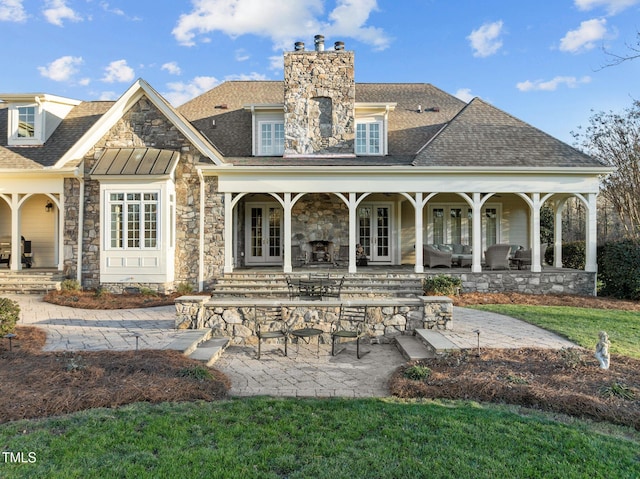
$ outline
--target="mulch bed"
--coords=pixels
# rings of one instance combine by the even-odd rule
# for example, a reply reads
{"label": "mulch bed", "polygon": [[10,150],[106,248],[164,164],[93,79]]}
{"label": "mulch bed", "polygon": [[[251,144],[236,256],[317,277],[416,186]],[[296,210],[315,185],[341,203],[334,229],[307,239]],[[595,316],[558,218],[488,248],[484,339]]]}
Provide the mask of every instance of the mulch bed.
{"label": "mulch bed", "polygon": [[[640,360],[615,355],[611,357],[610,370],[600,370],[592,352],[577,348],[560,350],[532,349],[513,350],[509,349],[483,350],[479,358],[475,351],[464,351],[447,354],[437,358],[410,363],[396,371],[390,382],[390,390],[393,395],[403,398],[429,398],[458,399],[511,404],[625,425],[640,430]],[[432,372],[425,380],[412,380],[405,377],[404,370],[415,364],[427,366]]]}
{"label": "mulch bed", "polygon": [[[0,343],[0,423],[22,419],[39,418],[64,414],[91,408],[119,406],[136,402],[158,403],[168,401],[218,400],[226,397],[230,381],[221,373],[213,369],[203,367],[201,363],[183,356],[180,352],[148,350],[116,352],[112,351],[65,352],[42,352],[46,334],[41,330],[31,327],[17,327],[12,352],[6,339]],[[208,378],[206,371],[212,374]]]}
{"label": "mulch bed", "polygon": [[178,293],[166,294],[143,294],[139,293],[129,294],[113,294],[106,291],[78,290],[79,291],[67,290],[55,291],[51,291],[44,296],[44,301],[54,304],[71,307],[85,309],[126,309],[150,307],[173,305],[175,299],[182,295]]}

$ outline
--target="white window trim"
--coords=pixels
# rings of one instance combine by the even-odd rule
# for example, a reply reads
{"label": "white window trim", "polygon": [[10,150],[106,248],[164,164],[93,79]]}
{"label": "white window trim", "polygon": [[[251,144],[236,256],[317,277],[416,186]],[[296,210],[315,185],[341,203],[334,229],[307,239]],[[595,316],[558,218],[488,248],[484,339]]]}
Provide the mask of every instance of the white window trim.
{"label": "white window trim", "polygon": [[[104,214],[103,216],[104,234],[103,238],[105,251],[158,251],[162,249],[162,243],[163,239],[162,234],[162,191],[157,189],[124,189],[105,189],[103,198],[104,204]],[[140,246],[134,247],[129,247],[126,227],[123,233],[123,246],[119,247],[115,247],[111,246],[111,207],[112,201],[110,198],[111,194],[124,194],[126,199],[126,194],[140,194],[141,198],[140,203],[145,205],[144,194],[156,194],[156,245],[152,247],[146,247],[144,244],[145,240],[144,235],[144,208],[141,209],[139,221],[140,223]],[[126,207],[123,213],[125,226],[127,222],[126,217]],[[152,202],[147,199],[146,203]]]}
{"label": "white window trim", "polygon": [[263,139],[262,132],[262,126],[265,124],[272,124],[271,135],[271,139],[275,145],[275,125],[283,125],[284,130],[284,120],[259,120],[257,123],[257,156],[282,156],[284,153],[284,141],[282,147],[282,151],[278,152],[271,152],[267,153],[263,151],[262,140]]}
{"label": "white window trim", "polygon": [[[9,108],[8,121],[8,146],[25,146],[42,145],[44,142],[43,138],[44,128],[44,112],[41,106],[38,103],[33,102],[29,103],[12,104]],[[19,125],[19,110],[26,107],[35,107],[34,128],[34,137],[18,137]]]}
{"label": "white window trim", "polygon": [[[387,146],[387,136],[386,121],[379,118],[357,118],[356,123],[354,141],[354,151],[357,156],[380,156],[387,155],[388,151]],[[378,123],[380,136],[379,152],[373,153],[369,152],[369,125]],[[366,145],[366,152],[357,152],[357,126],[361,124],[367,125],[366,138],[367,138]]]}

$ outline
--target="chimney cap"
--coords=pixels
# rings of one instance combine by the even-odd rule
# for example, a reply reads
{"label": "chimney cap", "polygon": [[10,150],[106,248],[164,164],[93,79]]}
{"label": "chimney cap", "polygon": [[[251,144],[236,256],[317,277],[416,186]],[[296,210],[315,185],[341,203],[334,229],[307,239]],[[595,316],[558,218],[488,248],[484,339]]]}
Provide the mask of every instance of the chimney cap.
{"label": "chimney cap", "polygon": [[301,41],[297,41],[299,42],[295,42],[294,47],[295,51],[304,51],[305,49],[305,43]]}
{"label": "chimney cap", "polygon": [[324,51],[324,36],[319,34],[314,36],[315,50],[318,51]]}
{"label": "chimney cap", "polygon": [[343,41],[336,41],[334,44],[334,48],[336,51],[340,51],[344,50],[344,46],[345,46]]}

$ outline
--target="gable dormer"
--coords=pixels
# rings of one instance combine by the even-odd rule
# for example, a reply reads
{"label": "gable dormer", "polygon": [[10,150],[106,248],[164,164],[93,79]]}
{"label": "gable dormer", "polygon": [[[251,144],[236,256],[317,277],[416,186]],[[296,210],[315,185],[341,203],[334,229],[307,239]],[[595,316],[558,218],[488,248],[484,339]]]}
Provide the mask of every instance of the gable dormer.
{"label": "gable dormer", "polygon": [[81,102],[76,100],[45,94],[26,93],[28,94],[0,94],[0,100],[6,101],[8,110],[7,141],[8,146],[39,146],[43,145],[70,111]]}

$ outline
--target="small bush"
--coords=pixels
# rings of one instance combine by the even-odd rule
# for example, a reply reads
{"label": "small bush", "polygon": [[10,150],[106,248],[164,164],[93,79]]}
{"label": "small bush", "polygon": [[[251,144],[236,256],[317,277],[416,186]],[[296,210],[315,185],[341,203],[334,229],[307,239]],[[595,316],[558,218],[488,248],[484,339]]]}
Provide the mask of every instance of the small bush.
{"label": "small bush", "polygon": [[[575,242],[563,243],[562,248],[562,263],[564,268],[580,269],[584,270],[586,262],[586,247],[584,241],[577,241]],[[549,245],[544,253],[544,263],[552,265],[554,264],[554,245]]]}
{"label": "small bush", "polygon": [[416,364],[409,367],[405,369],[403,374],[405,378],[412,380],[421,381],[427,379],[431,374],[431,369],[426,366]]}
{"label": "small bush", "polygon": [[20,308],[17,302],[14,301],[7,298],[0,298],[0,337],[10,333],[11,333],[15,330],[15,326],[20,317]]}
{"label": "small bush", "polygon": [[140,290],[140,294],[142,294],[144,296],[158,296],[158,292],[157,291],[147,287],[141,287]]}
{"label": "small bush", "polygon": [[81,286],[79,282],[77,280],[73,279],[66,279],[62,281],[61,285],[61,289],[64,291],[79,291],[81,290]]}
{"label": "small bush", "polygon": [[461,278],[444,275],[438,275],[436,276],[431,276],[423,280],[423,288],[426,295],[435,295],[454,296],[458,295],[462,286]]}
{"label": "small bush", "polygon": [[194,291],[194,287],[189,283],[184,282],[177,285],[176,292],[182,295],[190,294]]}
{"label": "small bush", "polygon": [[635,394],[633,390],[624,384],[615,382],[608,386],[602,386],[599,390],[599,394],[604,397],[616,397],[628,400],[635,400]]}
{"label": "small bush", "polygon": [[181,369],[178,373],[178,376],[181,377],[188,378],[199,381],[204,381],[211,380],[214,378],[211,372],[205,367],[200,365],[196,365],[191,367]]}
{"label": "small bush", "polygon": [[640,245],[636,242],[630,240],[613,243],[608,243],[600,249],[598,257],[598,278],[602,283],[601,294],[607,296],[612,296],[621,299],[636,300],[640,300]]}

